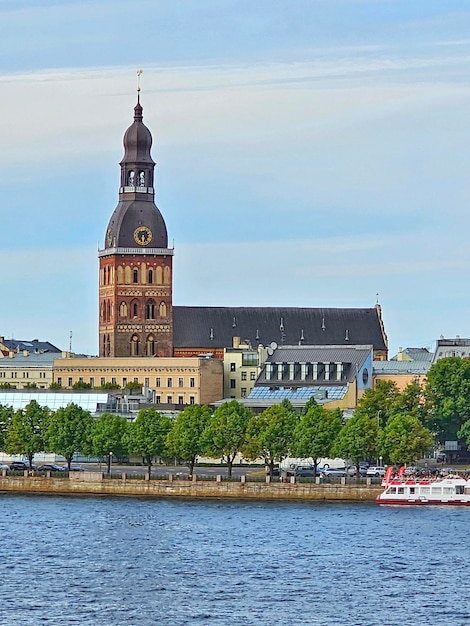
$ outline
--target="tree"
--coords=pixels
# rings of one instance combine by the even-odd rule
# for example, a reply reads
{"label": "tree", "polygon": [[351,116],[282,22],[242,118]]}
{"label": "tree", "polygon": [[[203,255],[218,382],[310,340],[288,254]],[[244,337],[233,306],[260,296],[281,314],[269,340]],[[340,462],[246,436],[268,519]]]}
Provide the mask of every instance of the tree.
{"label": "tree", "polygon": [[410,464],[415,462],[417,458],[421,457],[433,446],[433,436],[430,430],[423,426],[417,417],[413,415],[399,414],[390,418],[384,429],[379,435],[378,444],[380,455],[394,464]]}
{"label": "tree", "polygon": [[45,450],[45,435],[49,420],[50,412],[48,408],[40,406],[34,399],[23,409],[18,409],[13,415],[8,427],[5,439],[5,451],[10,454],[21,454],[27,457],[31,468],[34,454]]}
{"label": "tree", "polygon": [[7,433],[14,415],[14,409],[10,406],[4,406],[0,405],[0,450],[4,450],[6,439]]}
{"label": "tree", "polygon": [[56,382],[51,382],[49,386],[49,389],[52,390],[58,390],[62,389],[62,385],[60,383]]}
{"label": "tree", "polygon": [[167,436],[166,445],[169,455],[176,457],[188,465],[190,475],[192,476],[197,457],[204,453],[204,445],[203,434],[211,418],[211,411],[208,406],[192,405],[188,405],[177,417],[170,431]]}
{"label": "tree", "polygon": [[106,457],[107,461],[107,472],[110,473],[111,467],[112,454],[118,458],[125,456],[127,452],[127,441],[126,436],[128,424],[127,420],[123,417],[116,414],[104,413],[97,419],[93,420],[91,432],[91,443],[92,453],[101,457]]}
{"label": "tree", "polygon": [[291,404],[284,404],[275,405],[268,408],[258,415],[252,415],[248,423],[246,433],[246,442],[243,446],[243,455],[252,460],[261,457],[269,468],[270,476],[273,475],[274,464],[281,461],[288,454],[292,447],[294,431],[298,422],[298,417]]}
{"label": "tree", "polygon": [[83,381],[77,381],[72,385],[72,389],[75,390],[84,390],[91,389],[93,388],[91,384]]}
{"label": "tree", "polygon": [[439,360],[431,366],[427,376],[425,391],[425,395],[429,412],[428,416],[427,425],[435,434],[440,443],[457,439],[459,430],[470,417],[470,361],[457,357],[447,357]]}
{"label": "tree", "polygon": [[37,389],[37,384],[34,382],[27,382],[24,386],[25,389]]}
{"label": "tree", "polygon": [[306,414],[303,415],[294,432],[294,454],[299,457],[313,459],[315,474],[317,469],[319,459],[323,457],[330,457],[333,446],[343,425],[342,415],[339,409],[330,411],[316,404],[310,407]]}
{"label": "tree", "polygon": [[115,390],[120,389],[120,385],[116,383],[106,382],[98,387],[98,389],[105,390]]}
{"label": "tree", "polygon": [[59,409],[51,415],[46,435],[47,450],[64,456],[67,462],[69,471],[74,454],[78,451],[83,452],[90,446],[91,431],[93,424],[93,418],[89,411],[87,411],[72,402],[67,406]]}
{"label": "tree", "polygon": [[232,473],[233,462],[238,452],[240,452],[246,442],[246,432],[248,424],[252,414],[246,407],[235,400],[224,403],[215,410],[214,414],[207,427],[204,434],[205,448],[207,453],[214,457],[221,457],[223,461],[227,463],[228,472],[228,476],[231,477]]}
{"label": "tree", "polygon": [[337,439],[332,447],[331,454],[346,459],[351,459],[359,471],[359,464],[361,460],[376,458],[377,446],[378,425],[376,416],[371,416],[356,414],[353,417],[347,420],[338,435]]}
{"label": "tree", "polygon": [[415,381],[408,384],[397,396],[390,411],[390,415],[393,416],[400,414],[412,415],[418,418],[421,423],[425,424],[427,417],[427,411],[423,389],[418,381]]}
{"label": "tree", "polygon": [[130,391],[130,392],[139,393],[142,391],[142,384],[137,381],[130,381],[125,385],[124,389]]}
{"label": "tree", "polygon": [[399,397],[400,393],[395,383],[391,381],[378,380],[374,388],[366,389],[364,393],[357,403],[357,407],[355,411],[355,415],[361,415],[376,419],[381,428],[385,425]]}
{"label": "tree", "polygon": [[153,458],[156,456],[165,456],[167,452],[166,447],[166,438],[171,429],[172,423],[171,419],[161,414],[153,408],[140,410],[135,421],[129,425],[126,437],[126,444],[129,452],[137,454],[143,457],[147,465],[149,474],[151,470]]}

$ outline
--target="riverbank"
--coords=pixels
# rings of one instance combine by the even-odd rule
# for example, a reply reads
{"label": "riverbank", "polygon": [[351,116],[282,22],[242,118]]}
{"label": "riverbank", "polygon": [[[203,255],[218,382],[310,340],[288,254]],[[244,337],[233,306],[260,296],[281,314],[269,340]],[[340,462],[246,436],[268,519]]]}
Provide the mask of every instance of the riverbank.
{"label": "riverbank", "polygon": [[124,472],[121,476],[110,478],[99,472],[81,472],[65,477],[37,476],[0,476],[0,492],[11,492],[72,495],[95,495],[196,498],[223,498],[284,501],[293,500],[318,501],[373,501],[382,490],[380,485],[348,482],[321,484],[314,482],[271,482],[268,477],[265,481],[248,481],[242,476],[239,481],[224,480],[218,475],[215,480],[185,479],[174,479],[171,475],[164,479],[130,479]]}

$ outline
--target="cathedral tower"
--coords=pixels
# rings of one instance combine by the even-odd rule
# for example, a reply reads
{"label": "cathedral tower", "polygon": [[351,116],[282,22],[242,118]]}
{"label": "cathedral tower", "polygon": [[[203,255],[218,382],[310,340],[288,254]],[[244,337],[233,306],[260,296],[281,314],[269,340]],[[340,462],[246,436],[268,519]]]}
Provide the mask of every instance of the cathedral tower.
{"label": "cathedral tower", "polygon": [[152,356],[173,357],[172,263],[173,249],[169,248],[166,224],[154,201],[154,172],[155,164],[151,156],[152,137],[148,128],[144,125],[139,92],[137,103],[134,109],[134,121],[124,134],[124,156],[120,164],[121,176],[118,204],[109,222],[105,237],[104,249],[99,251],[99,355],[104,357]]}

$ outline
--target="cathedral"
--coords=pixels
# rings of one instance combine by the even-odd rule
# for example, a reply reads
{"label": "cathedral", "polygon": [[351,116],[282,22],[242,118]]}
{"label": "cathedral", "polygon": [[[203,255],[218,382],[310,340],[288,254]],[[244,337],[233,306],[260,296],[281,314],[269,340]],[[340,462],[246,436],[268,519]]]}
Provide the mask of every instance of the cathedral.
{"label": "cathedral", "polygon": [[372,345],[375,360],[387,360],[388,346],[379,306],[361,309],[270,307],[209,307],[173,306],[172,295],[174,249],[168,246],[168,236],[165,221],[155,202],[154,175],[155,163],[151,157],[152,136],[144,121],[139,90],[133,121],[124,134],[124,155],[120,164],[119,200],[106,229],[103,249],[99,251],[99,357],[191,357],[207,354],[223,359],[224,350],[239,342],[252,347],[274,345]]}

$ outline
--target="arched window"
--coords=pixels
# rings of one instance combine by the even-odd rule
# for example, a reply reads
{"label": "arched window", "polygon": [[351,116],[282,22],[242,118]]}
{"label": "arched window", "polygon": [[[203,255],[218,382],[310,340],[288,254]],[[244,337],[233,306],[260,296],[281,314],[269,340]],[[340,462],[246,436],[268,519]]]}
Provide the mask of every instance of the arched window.
{"label": "arched window", "polygon": [[138,303],[135,301],[134,301],[131,306],[132,306],[132,316],[135,318],[139,317],[138,316]]}
{"label": "arched window", "polygon": [[131,356],[138,356],[139,354],[139,339],[137,335],[133,335],[131,341]]}
{"label": "arched window", "polygon": [[156,269],[156,284],[158,285],[162,285],[163,283],[162,269],[159,265]]}
{"label": "arched window", "polygon": [[154,270],[150,269],[148,271],[148,283],[151,284],[153,283],[153,271]]}
{"label": "arched window", "polygon": [[102,301],[100,304],[100,321],[103,322],[104,320],[104,306]]}
{"label": "arched window", "polygon": [[128,310],[127,305],[124,301],[120,305],[119,313],[121,318],[126,318],[128,314]]}
{"label": "arched window", "polygon": [[131,268],[128,266],[126,266],[124,272],[124,280],[125,284],[131,284]]}
{"label": "arched window", "polygon": [[106,356],[110,356],[110,351],[111,353],[110,346],[110,335],[108,334],[106,338],[106,348],[105,353],[106,351]]}
{"label": "arched window", "polygon": [[139,179],[138,183],[139,187],[144,187],[145,185],[145,175],[144,171],[140,171],[139,174]]}
{"label": "arched window", "polygon": [[155,319],[155,303],[152,299],[147,302],[146,309],[146,319],[151,320]]}
{"label": "arched window", "polygon": [[164,283],[165,285],[169,285],[170,283],[170,268],[167,266],[165,266],[164,271]]}
{"label": "arched window", "polygon": [[128,186],[130,187],[134,187],[135,185],[135,174],[134,170],[130,170],[128,176]]}
{"label": "arched window", "polygon": [[155,341],[153,335],[149,335],[147,339],[147,356],[154,356],[155,354]]}
{"label": "arched window", "polygon": [[165,303],[163,302],[161,302],[159,306],[159,313],[160,317],[166,317],[167,313],[167,308]]}
{"label": "arched window", "polygon": [[118,266],[117,271],[117,280],[118,284],[123,284],[124,280],[124,271],[122,267],[123,266]]}
{"label": "arched window", "polygon": [[102,337],[102,355],[103,357],[106,356],[106,337],[105,333]]}
{"label": "arched window", "polygon": [[109,300],[108,300],[106,304],[106,320],[108,323],[111,319],[111,304]]}
{"label": "arched window", "polygon": [[138,271],[139,270],[135,269],[133,271],[133,282],[134,284],[138,283]]}

